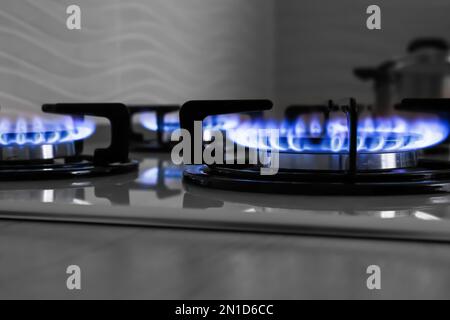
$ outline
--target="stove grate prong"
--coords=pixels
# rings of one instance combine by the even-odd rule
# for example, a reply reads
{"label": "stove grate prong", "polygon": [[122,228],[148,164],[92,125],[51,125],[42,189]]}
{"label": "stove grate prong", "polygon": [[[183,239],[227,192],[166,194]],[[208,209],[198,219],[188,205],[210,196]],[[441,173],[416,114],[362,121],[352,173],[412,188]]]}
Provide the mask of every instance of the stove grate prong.
{"label": "stove grate prong", "polygon": [[111,142],[108,148],[95,150],[93,159],[95,164],[104,165],[104,164],[125,163],[129,162],[129,140],[128,140],[130,129],[130,115],[128,109],[124,104],[118,103],[61,103],[57,104],[46,104],[42,106],[42,111],[48,113],[75,116],[89,116],[105,118],[109,120],[111,128]]}

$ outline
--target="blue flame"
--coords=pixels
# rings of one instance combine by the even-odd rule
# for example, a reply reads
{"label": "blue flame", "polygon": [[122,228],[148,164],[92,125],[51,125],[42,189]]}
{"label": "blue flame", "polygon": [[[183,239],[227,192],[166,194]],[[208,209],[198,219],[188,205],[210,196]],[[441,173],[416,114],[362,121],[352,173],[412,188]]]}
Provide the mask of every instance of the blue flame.
{"label": "blue flame", "polygon": [[[158,126],[156,113],[152,112],[146,112],[139,114],[139,121],[143,127],[150,131],[157,131],[159,130]],[[178,113],[174,112],[175,113],[170,113],[165,116],[164,121],[164,126],[163,131],[169,132],[178,129],[180,126]]]}
{"label": "blue flame", "polygon": [[[140,176],[138,180],[141,183],[145,185],[152,186],[157,186],[159,178],[160,173],[160,168],[156,167],[146,169]],[[164,177],[164,181],[172,179],[178,180],[183,177],[183,172],[182,168],[176,167],[165,167],[163,170]]]}
{"label": "blue flame", "polygon": [[0,120],[0,147],[3,146],[17,145],[21,146],[26,145],[33,145],[56,144],[86,139],[94,133],[95,129],[95,122],[87,120],[75,120],[70,117],[63,117],[56,119],[45,119],[38,117],[21,117],[14,119],[1,117]]}
{"label": "blue flame", "polygon": [[[282,152],[315,153],[332,153],[349,152],[349,130],[346,118],[332,119],[325,124],[321,119],[313,117],[308,120],[301,118],[294,122],[263,121],[251,123],[243,123],[237,128],[228,131],[228,136],[237,144],[252,148],[266,150],[277,150]],[[424,149],[442,143],[449,135],[448,123],[438,119],[414,120],[398,117],[394,117],[387,119],[365,117],[359,121],[358,130],[358,152],[365,153],[396,152]],[[279,139],[260,139],[256,138],[260,129],[279,129]]]}
{"label": "blue flame", "polygon": [[[239,125],[240,121],[239,115],[221,115],[217,116],[208,117],[203,123],[203,128],[207,130],[226,130],[230,129],[235,128]],[[150,131],[159,131],[156,114],[153,112],[146,112],[139,115],[139,121],[143,127]],[[180,128],[179,114],[175,112],[166,115],[164,121],[164,127],[161,129],[165,132],[171,132],[176,130]]]}

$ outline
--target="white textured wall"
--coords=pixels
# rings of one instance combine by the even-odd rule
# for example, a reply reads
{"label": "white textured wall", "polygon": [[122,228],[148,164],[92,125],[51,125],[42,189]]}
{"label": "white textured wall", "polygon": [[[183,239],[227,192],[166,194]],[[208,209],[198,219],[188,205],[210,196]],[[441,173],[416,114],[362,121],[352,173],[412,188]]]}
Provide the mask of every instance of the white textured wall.
{"label": "white textured wall", "polygon": [[[63,101],[104,101],[180,103],[188,99],[271,96],[273,88],[273,49],[274,11],[273,0],[1,0],[0,11],[0,105],[9,112],[38,111],[41,103]],[[72,3],[82,6],[82,31],[70,31],[66,29],[66,7]]]}
{"label": "white textured wall", "polygon": [[[371,88],[353,77],[351,71],[355,66],[376,64],[395,54],[404,52],[407,42],[417,36],[442,36],[450,38],[450,0],[444,0],[170,0],[1,0],[0,11],[0,105],[10,111],[39,110],[39,105],[45,102],[68,101],[119,101],[137,103],[180,103],[188,99],[269,97],[277,99],[279,115],[285,105],[292,103],[316,103],[326,99],[344,97],[352,95],[365,101],[371,101]],[[83,11],[83,31],[68,31],[65,27],[65,9],[70,4],[79,4]],[[383,31],[368,31],[365,27],[367,5],[375,3],[382,7]]]}

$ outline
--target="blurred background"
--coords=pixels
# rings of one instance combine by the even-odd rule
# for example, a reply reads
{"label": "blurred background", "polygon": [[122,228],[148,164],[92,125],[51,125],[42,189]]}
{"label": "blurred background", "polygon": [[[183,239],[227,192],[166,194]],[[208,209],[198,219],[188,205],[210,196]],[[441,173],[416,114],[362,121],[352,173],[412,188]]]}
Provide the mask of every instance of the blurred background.
{"label": "blurred background", "polygon": [[[41,104],[50,102],[111,101],[130,103],[181,103],[189,99],[270,98],[277,102],[276,113],[281,114],[286,106],[293,103],[318,103],[330,98],[354,96],[365,103],[373,100],[372,86],[355,78],[351,71],[355,66],[376,65],[391,57],[404,54],[408,42],[414,38],[425,36],[442,37],[450,41],[450,2],[446,0],[428,0],[424,9],[424,0],[343,0],[339,1],[331,0],[2,0],[0,11],[0,105],[5,113],[39,112]],[[369,31],[366,27],[366,9],[371,3],[382,7],[382,31]],[[66,8],[74,3],[82,8],[82,31],[71,31],[66,28]]]}

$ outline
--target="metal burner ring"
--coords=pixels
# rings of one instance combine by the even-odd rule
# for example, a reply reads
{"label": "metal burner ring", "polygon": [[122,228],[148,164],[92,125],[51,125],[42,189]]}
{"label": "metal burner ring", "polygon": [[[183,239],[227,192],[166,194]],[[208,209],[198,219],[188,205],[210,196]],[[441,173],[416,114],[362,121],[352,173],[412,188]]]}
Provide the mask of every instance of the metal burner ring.
{"label": "metal burner ring", "polygon": [[72,157],[76,155],[76,150],[74,142],[64,142],[66,143],[53,144],[31,145],[22,145],[0,146],[0,162],[23,162],[44,161]]}
{"label": "metal burner ring", "polygon": [[[280,169],[293,170],[329,171],[343,171],[348,170],[349,162],[349,155],[342,153],[297,153],[281,152],[279,155],[279,165]],[[415,151],[410,152],[388,153],[358,153],[357,167],[358,171],[366,171],[389,170],[416,167],[418,162],[418,157]]]}

